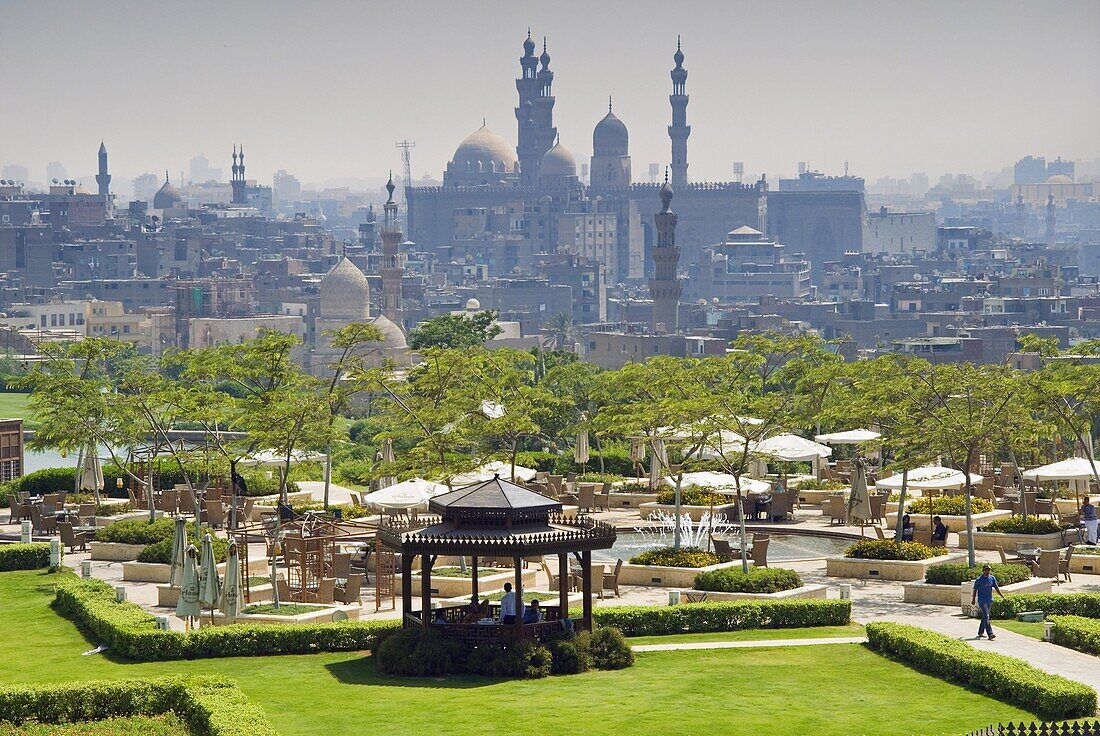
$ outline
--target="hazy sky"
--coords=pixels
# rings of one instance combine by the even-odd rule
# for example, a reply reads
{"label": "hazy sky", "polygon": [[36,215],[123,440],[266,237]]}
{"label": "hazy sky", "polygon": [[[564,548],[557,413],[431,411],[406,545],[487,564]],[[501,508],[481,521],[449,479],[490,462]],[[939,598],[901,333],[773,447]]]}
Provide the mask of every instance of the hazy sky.
{"label": "hazy sky", "polygon": [[733,161],[744,161],[747,172],[793,173],[799,160],[834,174],[849,160],[852,172],[870,178],[999,169],[1025,154],[1091,159],[1100,156],[1100,2],[859,1],[675,2],[628,1],[458,2],[99,1],[0,2],[0,164],[23,163],[41,181],[48,160],[62,161],[72,176],[92,174],[101,137],[110,151],[113,172],[125,176],[170,168],[174,178],[201,151],[227,174],[232,143],[245,142],[249,177],[269,182],[275,169],[287,169],[309,183],[344,177],[369,179],[401,166],[395,140],[414,139],[413,174],[439,176],[458,143],[486,118],[489,126],[515,145],[515,79],[525,31],[548,36],[560,139],[583,163],[591,153],[591,132],[613,94],[616,113],[629,127],[635,179],[645,178],[649,162],[667,162],[671,55],[680,32],[688,71],[691,179],[730,179]]}

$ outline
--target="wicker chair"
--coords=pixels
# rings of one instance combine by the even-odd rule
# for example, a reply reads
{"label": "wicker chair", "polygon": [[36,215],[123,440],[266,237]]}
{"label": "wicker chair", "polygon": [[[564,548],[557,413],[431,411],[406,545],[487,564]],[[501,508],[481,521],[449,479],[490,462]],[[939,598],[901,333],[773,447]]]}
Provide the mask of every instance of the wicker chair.
{"label": "wicker chair", "polygon": [[330,604],[335,602],[335,596],[336,582],[335,578],[329,577],[319,579],[317,594],[317,598],[316,602],[324,604]]}
{"label": "wicker chair", "polygon": [[1008,557],[1003,547],[998,545],[996,548],[999,554],[1000,558],[1002,564],[1020,564],[1026,562],[1023,558],[1018,556],[1012,557]]}
{"label": "wicker chair", "polygon": [[595,507],[595,489],[593,484],[587,483],[580,483],[578,486],[578,499],[577,504],[581,512],[588,513],[594,511]]}
{"label": "wicker chair", "polygon": [[334,595],[335,600],[345,604],[354,605],[359,605],[361,598],[361,589],[363,582],[365,576],[361,573],[349,575],[344,586],[336,586]]}
{"label": "wicker chair", "polygon": [[61,543],[69,548],[69,552],[74,552],[78,546],[82,551],[87,550],[87,538],[84,532],[74,532],[73,527],[71,523],[59,523],[57,526],[60,533]]}
{"label": "wicker chair", "polygon": [[551,591],[555,591],[560,589],[560,577],[551,570],[545,558],[541,558],[540,563],[544,573],[548,579],[548,589]]}
{"label": "wicker chair", "polygon": [[212,528],[222,528],[225,523],[225,512],[220,500],[206,500],[203,505],[207,522]]}
{"label": "wicker chair", "polygon": [[1060,565],[1060,552],[1057,550],[1042,550],[1039,556],[1038,562],[1034,562],[1030,563],[1034,576],[1054,579],[1057,584],[1061,582],[1059,569]]}
{"label": "wicker chair", "polygon": [[885,518],[885,511],[887,496],[883,494],[874,494],[870,496],[871,520],[874,524],[882,524]]}
{"label": "wicker chair", "polygon": [[1074,545],[1069,545],[1065,557],[1059,560],[1059,574],[1065,577],[1066,581],[1073,582],[1070,573],[1070,565],[1074,549]]}
{"label": "wicker chair", "polygon": [[602,580],[600,597],[603,597],[604,591],[613,591],[616,598],[620,596],[619,585],[619,576],[623,563],[623,559],[618,559],[614,568],[613,572],[604,571],[602,575]]}
{"label": "wicker chair", "polygon": [[764,535],[754,534],[752,544],[752,548],[751,557],[755,567],[768,567],[767,557],[767,553],[770,541],[770,535]]}
{"label": "wicker chair", "polygon": [[721,562],[727,562],[734,560],[734,553],[729,541],[722,539],[712,537],[711,541],[713,546],[714,553]]}
{"label": "wicker chair", "polygon": [[847,522],[847,505],[843,495],[832,495],[827,497],[826,502],[826,506],[827,512],[830,518],[830,525],[837,523],[844,526]]}

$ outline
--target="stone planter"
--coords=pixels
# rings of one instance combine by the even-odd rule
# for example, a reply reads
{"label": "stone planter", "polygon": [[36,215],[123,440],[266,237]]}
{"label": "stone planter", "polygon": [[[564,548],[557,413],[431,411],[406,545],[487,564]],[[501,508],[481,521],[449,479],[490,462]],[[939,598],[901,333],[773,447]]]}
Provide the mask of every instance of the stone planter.
{"label": "stone planter", "polygon": [[847,499],[851,489],[829,490],[818,490],[814,489],[806,490],[797,489],[799,504],[809,506],[820,506],[825,504],[827,498],[832,495],[841,494]]}
{"label": "stone planter", "polygon": [[[656,511],[664,511],[670,514],[675,514],[675,504],[660,504],[654,502],[639,504],[639,513],[644,521],[650,514]],[[681,505],[681,514],[688,514],[693,522],[699,522],[705,514],[711,511],[713,507],[705,506]],[[736,504],[735,504],[715,505],[713,509],[714,513],[724,515],[729,521],[737,518]]]}
{"label": "stone planter", "polygon": [[[292,616],[283,616],[272,614],[241,614],[231,623],[244,624],[267,624],[271,625],[302,624],[325,624],[334,622],[334,615],[338,612],[342,612],[346,618],[340,616],[340,620],[353,621],[359,621],[360,607],[348,605],[317,605],[312,607],[317,610]],[[224,625],[228,623],[220,612],[214,611],[214,625]],[[199,618],[202,624],[209,625],[210,618],[208,612]]]}
{"label": "stone planter", "polygon": [[[975,531],[974,536],[974,544],[976,550],[995,550],[998,546],[1003,548],[1006,552],[1016,552],[1020,546],[1031,546],[1043,549],[1059,549],[1064,546],[1063,537],[1060,532],[1045,534],[1011,534],[995,532]],[[964,530],[959,533],[959,549],[965,549],[968,544],[968,533]]]}
{"label": "stone planter", "polygon": [[952,563],[964,561],[966,554],[954,553],[917,561],[856,559],[843,557],[835,557],[827,558],[827,575],[831,577],[892,580],[897,581],[923,581],[928,567],[935,564]]}
{"label": "stone planter", "polygon": [[[165,583],[169,581],[171,565],[161,563],[146,563],[134,561],[125,561],[123,565],[123,581],[130,582]],[[257,565],[264,566],[267,562],[266,558],[254,558],[250,561],[254,567]],[[224,578],[226,563],[217,564],[218,573]]]}
{"label": "stone planter", "polygon": [[95,561],[123,562],[136,560],[137,556],[143,551],[146,545],[142,544],[130,544],[114,543],[91,541],[89,545],[90,551],[90,558]]}
{"label": "stone planter", "polygon": [[619,584],[624,585],[631,585],[682,588],[692,588],[696,577],[699,573],[741,565],[740,560],[698,568],[693,568],[647,565],[641,565],[624,562],[619,573]]}
{"label": "stone planter", "polygon": [[1100,574],[1100,555],[1087,555],[1079,554],[1075,552],[1070,560],[1070,573],[1093,574]]}
{"label": "stone planter", "polygon": [[[685,592],[700,596],[706,592],[707,602],[718,602],[744,600],[771,600],[794,599],[823,599],[827,597],[827,585],[804,585],[798,588],[774,593],[752,593],[690,590]],[[686,598],[682,597],[681,602],[689,602]]]}
{"label": "stone planter", "polygon": [[[1010,517],[1013,513],[1009,510],[994,510],[994,511],[972,514],[973,525],[976,528],[996,519]],[[951,532],[965,532],[966,526],[966,515],[940,515],[941,519]],[[921,530],[931,529],[931,519],[927,513],[913,513],[909,515],[915,528]],[[886,515],[886,525],[890,528],[896,528],[897,521],[896,504],[889,504],[895,507],[892,512]]]}
{"label": "stone planter", "polygon": [[625,493],[612,491],[609,495],[608,504],[610,509],[621,508],[637,508],[644,503],[656,504],[657,493]]}
{"label": "stone planter", "polygon": [[[433,574],[431,578],[432,596],[439,598],[457,598],[464,597],[468,602],[471,592],[471,578],[463,577],[444,577]],[[479,572],[478,585],[479,593],[495,592],[503,589],[504,584],[510,582],[514,585],[515,573],[513,569],[498,570],[494,568],[481,568]],[[536,567],[532,566],[522,571],[524,590],[534,589],[536,580]],[[415,571],[412,577],[412,591],[415,598],[421,594],[421,575]],[[401,575],[395,577],[395,588],[398,595],[403,593]]]}
{"label": "stone planter", "polygon": [[[972,581],[957,585],[941,585],[921,582],[904,583],[904,602],[948,606],[962,606],[969,605],[972,589]],[[1050,593],[1055,580],[1048,578],[1032,578],[1022,582],[1001,586],[1001,591],[1007,595],[1015,593]]]}

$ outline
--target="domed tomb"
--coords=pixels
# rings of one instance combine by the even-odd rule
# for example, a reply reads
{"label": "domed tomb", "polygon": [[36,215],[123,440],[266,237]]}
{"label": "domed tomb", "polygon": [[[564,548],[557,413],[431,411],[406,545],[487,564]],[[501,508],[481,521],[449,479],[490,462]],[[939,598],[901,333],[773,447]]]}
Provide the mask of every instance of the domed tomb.
{"label": "domed tomb", "polygon": [[354,263],[345,257],[332,268],[321,281],[319,289],[320,295],[320,308],[321,318],[347,322],[358,322],[370,320],[368,279]]}
{"label": "domed tomb", "polygon": [[458,146],[452,159],[448,164],[444,179],[446,183],[479,185],[498,182],[517,173],[518,159],[514,148],[502,137],[483,124],[479,129],[470,135]]}

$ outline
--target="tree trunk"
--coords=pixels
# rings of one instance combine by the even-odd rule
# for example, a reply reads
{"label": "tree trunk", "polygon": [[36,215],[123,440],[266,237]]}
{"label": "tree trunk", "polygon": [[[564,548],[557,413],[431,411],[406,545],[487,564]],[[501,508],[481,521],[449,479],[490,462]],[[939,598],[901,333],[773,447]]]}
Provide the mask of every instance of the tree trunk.
{"label": "tree trunk", "polygon": [[678,468],[676,477],[674,506],[675,510],[674,541],[674,549],[678,551],[681,547],[681,531],[680,527],[681,511],[681,492],[682,470]]}
{"label": "tree trunk", "polygon": [[328,511],[330,499],[331,471],[332,471],[331,448],[331,440],[326,445],[326,456],[324,478],[323,507],[326,512]]}
{"label": "tree trunk", "polygon": [[742,492],[740,481],[741,476],[739,473],[735,475],[735,481],[738,515],[740,520],[739,529],[740,547],[742,570],[746,575],[749,571],[747,544],[746,521],[744,517],[744,508]]}
{"label": "tree trunk", "polygon": [[908,468],[903,466],[902,475],[902,484],[899,497],[899,504],[896,522],[896,534],[895,539],[900,542],[903,538],[905,506],[906,501],[908,474]]}
{"label": "tree trunk", "polygon": [[[975,558],[975,548],[974,531],[972,513],[972,486],[970,468],[974,453],[971,452],[966,455],[966,462],[964,467],[965,481],[965,508],[967,536],[968,567],[974,567],[976,563]],[[1021,499],[1023,498],[1021,489]]]}

